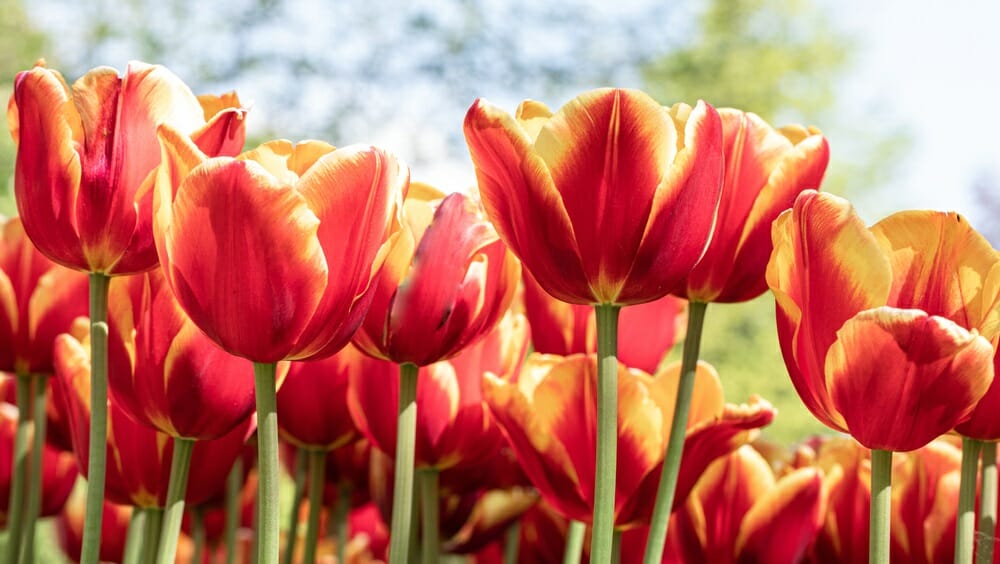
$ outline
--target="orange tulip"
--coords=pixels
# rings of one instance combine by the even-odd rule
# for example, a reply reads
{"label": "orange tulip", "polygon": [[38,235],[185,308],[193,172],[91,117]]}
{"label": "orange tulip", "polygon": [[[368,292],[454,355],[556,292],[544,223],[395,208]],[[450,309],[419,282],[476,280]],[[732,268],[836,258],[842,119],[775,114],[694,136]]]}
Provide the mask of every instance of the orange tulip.
{"label": "orange tulip", "polygon": [[375,296],[371,308],[354,340],[356,345],[370,355],[399,363],[409,362],[422,366],[450,358],[491,331],[513,301],[521,266],[499,238],[474,201],[460,193],[445,195],[433,187],[414,183],[404,203],[404,230],[375,282]]}
{"label": "orange tulip", "polygon": [[[106,499],[111,502],[142,507],[163,507],[166,500],[174,443],[168,435],[133,420],[121,407],[112,394],[109,404]],[[88,475],[89,428],[91,419],[90,398],[90,361],[85,344],[66,334],[57,339],[55,347],[56,378],[65,402],[65,408],[71,415],[70,421],[77,461],[84,476]],[[250,417],[219,439],[195,442],[190,464],[190,474],[185,497],[188,503],[196,505],[217,497],[224,487],[230,468],[243,451],[243,445],[256,422]]]}
{"label": "orange tulip", "polygon": [[194,325],[177,303],[163,279],[161,271],[157,270],[141,275],[117,278],[112,280],[109,313],[109,385],[116,402],[132,419],[175,437],[199,440],[219,438],[245,422],[255,408],[252,363],[230,355],[216,346]]}
{"label": "orange tulip", "polygon": [[[619,325],[618,360],[627,366],[637,368],[650,373],[656,372],[661,361],[677,341],[683,339],[686,325],[686,301],[673,296],[666,296],[654,301],[626,308],[621,311]],[[596,317],[593,307],[562,302],[547,294],[526,270],[524,276],[524,309],[532,331],[533,351],[547,354],[568,355],[578,353],[596,353]]]}
{"label": "orange tulip", "polygon": [[774,248],[766,275],[777,301],[778,332],[784,358],[796,390],[810,411],[824,424],[850,434],[868,448],[892,451],[913,451],[966,420],[993,380],[991,339],[1000,332],[1000,255],[958,215],[933,212],[900,212],[867,229],[844,199],[807,190],[798,197],[792,210],[783,213],[773,225]]}
{"label": "orange tulip", "polygon": [[725,303],[748,301],[767,291],[765,272],[768,258],[772,250],[771,224],[781,212],[791,207],[799,193],[806,189],[819,189],[829,158],[829,145],[817,129],[792,125],[776,130],[755,114],[729,108],[718,109],[722,123],[725,158],[725,177],[715,230],[705,254],[688,277],[685,286],[676,293],[692,301]]}
{"label": "orange tulip", "polygon": [[[596,392],[596,365],[594,356],[576,355],[567,357],[533,354],[528,358],[516,384],[487,375],[483,397],[509,439],[525,473],[546,501],[569,519],[590,522],[593,508]],[[615,526],[625,529],[648,523],[670,428],[680,366],[674,363],[655,377],[620,365],[617,376],[620,400],[618,434],[618,477],[615,507]],[[770,423],[775,412],[767,403],[758,400],[748,406],[724,406],[719,378],[708,364],[700,364],[696,378],[686,447],[680,470],[677,504],[682,503],[699,475],[712,460],[725,455],[750,439],[756,429]]]}
{"label": "orange tulip", "polygon": [[716,110],[701,101],[694,108],[681,104],[666,109],[640,91],[604,88],[582,94],[554,113],[539,102],[523,101],[514,117],[483,100],[476,100],[466,115],[464,129],[487,213],[502,238],[547,292],[559,300],[579,304],[635,304],[657,299],[677,289],[704,252],[710,239],[719,203],[723,171],[722,126]]}
{"label": "orange tulip", "polygon": [[137,273],[156,267],[157,257],[153,242],[150,174],[161,160],[156,140],[156,126],[168,122],[210,155],[234,155],[241,150],[245,135],[243,119],[245,113],[234,94],[223,99],[203,98],[214,111],[210,114],[183,83],[165,68],[132,62],[122,77],[114,69],[102,67],[91,70],[70,88],[58,72],[39,66],[17,74],[8,122],[18,148],[15,176],[16,199],[26,233],[43,254],[58,263],[77,270],[114,275]]}
{"label": "orange tulip", "polygon": [[157,179],[155,214],[157,247],[167,283],[192,321],[227,352],[261,363],[327,357],[343,347],[357,329],[374,295],[372,282],[399,230],[401,201],[408,182],[408,169],[387,152],[370,146],[352,146],[338,149],[321,142],[270,141],[235,158],[208,159],[192,143],[167,125],[160,128],[164,164]]}

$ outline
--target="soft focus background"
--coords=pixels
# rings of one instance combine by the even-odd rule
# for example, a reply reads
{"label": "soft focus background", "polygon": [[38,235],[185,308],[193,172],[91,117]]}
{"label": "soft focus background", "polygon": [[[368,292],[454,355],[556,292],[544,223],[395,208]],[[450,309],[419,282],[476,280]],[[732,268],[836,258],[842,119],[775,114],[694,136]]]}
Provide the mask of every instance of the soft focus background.
{"label": "soft focus background", "polygon": [[[824,188],[851,198],[868,222],[906,208],[956,209],[1000,245],[1000,116],[993,106],[1000,98],[1000,76],[998,72],[1000,3],[961,3],[946,10],[933,1],[736,0],[539,2],[535,0],[441,0],[365,2],[306,0],[138,1],[0,0],[0,96],[9,97],[14,74],[42,57],[72,81],[94,66],[109,65],[122,70],[130,58],[166,64],[199,93],[236,89],[249,105],[250,145],[272,137],[325,139],[339,146],[358,142],[386,145],[411,165],[414,177],[449,191],[469,189],[475,181],[460,127],[467,107],[481,95],[512,110],[523,97],[541,99],[554,109],[582,90],[608,85],[642,88],[665,104],[702,98],[717,106],[733,106],[758,113],[776,125],[795,122],[819,126],[830,139],[833,157]],[[780,408],[779,417],[766,435],[786,445],[822,429],[803,408],[787,378],[774,332],[773,299],[768,295],[747,305],[710,307],[702,356],[719,367],[730,401],[745,401],[749,393],[759,393]],[[8,135],[0,139],[0,212],[13,215],[12,176],[14,149]]]}

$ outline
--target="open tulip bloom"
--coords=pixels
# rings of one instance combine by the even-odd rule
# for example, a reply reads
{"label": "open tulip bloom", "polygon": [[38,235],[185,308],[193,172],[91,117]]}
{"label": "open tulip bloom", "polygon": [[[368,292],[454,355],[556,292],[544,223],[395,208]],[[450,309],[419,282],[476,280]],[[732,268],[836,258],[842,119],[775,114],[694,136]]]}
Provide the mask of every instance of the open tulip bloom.
{"label": "open tulip bloom", "polygon": [[[957,214],[919,211],[897,213],[867,229],[845,199],[809,190],[798,197],[793,208],[780,216],[773,226],[774,249],[766,275],[777,302],[777,324],[783,355],[795,388],[810,411],[826,426],[850,434],[872,452],[872,510],[871,561],[888,562],[891,452],[916,450],[967,419],[993,381],[993,348],[990,342],[1000,331],[1000,255]],[[955,550],[964,550],[961,529]]]}

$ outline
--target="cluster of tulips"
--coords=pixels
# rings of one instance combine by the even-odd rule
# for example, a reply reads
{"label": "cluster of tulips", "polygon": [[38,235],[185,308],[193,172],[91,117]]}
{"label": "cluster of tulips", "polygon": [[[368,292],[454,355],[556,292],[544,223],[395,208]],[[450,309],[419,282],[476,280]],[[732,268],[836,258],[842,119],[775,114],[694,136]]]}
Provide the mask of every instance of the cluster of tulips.
{"label": "cluster of tulips", "polygon": [[[1000,440],[1000,386],[993,386],[1000,321],[1000,254],[958,214],[904,210],[867,228],[846,200],[818,191],[830,153],[819,130],[797,126],[774,128],[752,113],[707,104],[663,106],[638,90],[604,89],[583,93],[555,112],[535,100],[522,103],[513,116],[480,99],[468,110],[463,128],[479,183],[475,194],[451,193],[411,181],[408,167],[381,147],[273,140],[244,152],[246,111],[235,94],[197,97],[165,68],[132,62],[126,72],[96,68],[71,85],[43,64],[18,74],[6,117],[18,149],[14,186],[20,217],[5,221],[0,240],[0,368],[11,373],[0,409],[0,503],[7,526],[6,562],[32,562],[37,517],[59,514],[60,539],[73,559],[136,562],[438,562],[450,553],[488,562],[887,562],[993,561],[998,496],[995,440]],[[758,438],[777,413],[762,397],[726,404],[719,374],[697,358],[707,304],[748,301],[770,290],[777,301],[777,332],[791,380],[809,411],[842,436],[811,439],[787,452]],[[283,462],[294,484],[287,525],[280,524],[279,479]],[[681,361],[666,364],[664,354],[683,337]],[[86,479],[86,494],[71,495],[78,470]]]}

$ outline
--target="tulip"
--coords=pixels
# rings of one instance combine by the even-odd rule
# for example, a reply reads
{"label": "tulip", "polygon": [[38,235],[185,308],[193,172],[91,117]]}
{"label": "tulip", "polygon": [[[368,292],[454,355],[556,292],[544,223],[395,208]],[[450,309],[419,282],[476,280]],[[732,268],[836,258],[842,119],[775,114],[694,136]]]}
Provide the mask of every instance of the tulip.
{"label": "tulip", "polygon": [[[15,195],[26,233],[41,252],[57,263],[90,274],[90,313],[94,366],[91,404],[105,406],[107,397],[106,344],[106,316],[108,277],[136,273],[154,268],[158,262],[152,234],[152,173],[160,161],[155,128],[162,123],[171,123],[211,155],[238,153],[244,143],[244,111],[234,95],[202,104],[177,77],[162,67],[132,62],[122,77],[114,69],[102,67],[91,70],[70,87],[58,72],[39,66],[17,74],[7,120],[16,144]],[[104,482],[106,413],[96,413],[92,430],[91,479],[88,486],[87,525],[84,537],[83,562],[97,562]]]}
{"label": "tulip", "polygon": [[400,209],[408,181],[408,169],[385,151],[368,146],[333,147],[321,142],[270,141],[235,158],[208,159],[197,147],[167,124],[159,132],[164,161],[156,180],[154,214],[156,245],[168,286],[194,324],[225,351],[254,361],[258,425],[261,516],[259,532],[262,562],[278,561],[278,470],[275,363],[281,360],[305,360],[330,356],[345,345],[360,324],[375,294],[373,281],[400,229]]}
{"label": "tulip", "polygon": [[[41,456],[46,430],[45,410],[48,374],[53,371],[52,344],[57,334],[70,330],[74,318],[87,314],[87,276],[58,266],[37,250],[26,235],[21,220],[14,218],[5,221],[0,228],[0,339],[6,345],[0,349],[0,370],[14,373],[17,385],[13,387],[19,418],[10,462],[13,466],[13,479],[9,480],[10,516],[9,540],[6,547],[7,561],[17,563],[21,546],[33,546],[35,522],[38,512]],[[29,463],[27,438],[32,432],[35,439],[31,449],[33,455]]]}
{"label": "tulip", "polygon": [[[792,210],[784,212],[773,225],[774,250],[767,268],[767,281],[776,297],[779,341],[792,381],[807,407],[824,424],[851,435],[873,452],[871,561],[882,562],[888,559],[891,451],[914,451],[968,418],[993,381],[992,340],[1000,331],[1000,255],[956,213],[900,212],[867,229],[846,200],[808,190],[798,197]],[[956,551],[971,545],[971,527],[965,537],[961,525]],[[892,396],[890,405],[879,399]]]}
{"label": "tulip", "polygon": [[246,423],[254,408],[254,396],[251,361],[230,355],[220,349],[197,329],[177,303],[164,281],[160,269],[149,273],[112,280],[110,291],[109,326],[109,384],[116,401],[132,419],[171,436],[174,454],[159,552],[161,560],[173,562],[184,509],[184,497],[191,454],[196,441],[217,439]]}
{"label": "tulip", "polygon": [[[99,557],[101,562],[123,562],[126,554],[126,539],[131,523],[139,511],[130,506],[104,502],[102,506],[102,542],[100,546]],[[56,533],[60,547],[67,558],[74,562],[81,561],[84,530],[84,522],[85,500],[80,496],[73,494],[56,520]]]}

